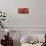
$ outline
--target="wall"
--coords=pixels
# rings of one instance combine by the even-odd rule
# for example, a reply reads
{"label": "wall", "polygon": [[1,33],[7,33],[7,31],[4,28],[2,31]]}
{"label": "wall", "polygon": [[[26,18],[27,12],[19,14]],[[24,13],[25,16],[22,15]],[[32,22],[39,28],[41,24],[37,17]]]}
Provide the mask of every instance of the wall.
{"label": "wall", "polygon": [[[0,8],[1,10],[6,12],[7,17],[8,21],[6,25],[8,27],[46,27],[46,7],[45,3],[46,5],[46,0],[0,0]],[[16,12],[18,12],[18,8],[20,8],[21,7],[25,7],[29,8],[29,12],[30,10],[29,14],[25,14],[21,15]],[[31,14],[32,14],[32,15],[31,16]]]}

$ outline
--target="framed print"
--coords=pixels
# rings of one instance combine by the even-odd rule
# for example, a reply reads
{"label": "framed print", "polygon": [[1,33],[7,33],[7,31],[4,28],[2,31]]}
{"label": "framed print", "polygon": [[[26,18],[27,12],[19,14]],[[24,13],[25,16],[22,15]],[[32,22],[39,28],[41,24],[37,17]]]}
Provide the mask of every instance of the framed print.
{"label": "framed print", "polygon": [[29,12],[29,8],[18,8],[18,13],[21,14],[28,14]]}

